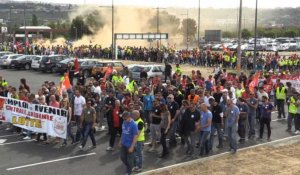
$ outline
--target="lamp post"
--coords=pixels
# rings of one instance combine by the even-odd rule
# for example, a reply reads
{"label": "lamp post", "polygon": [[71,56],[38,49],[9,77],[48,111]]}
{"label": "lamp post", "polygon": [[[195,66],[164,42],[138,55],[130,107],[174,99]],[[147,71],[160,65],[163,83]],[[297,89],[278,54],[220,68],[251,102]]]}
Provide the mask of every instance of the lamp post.
{"label": "lamp post", "polygon": [[110,6],[98,6],[101,7],[111,8],[112,12],[111,17],[112,15],[112,30],[111,28],[112,32],[111,36],[112,40],[111,38],[112,41],[111,45],[112,51],[112,60],[114,57],[114,55],[116,56],[115,59],[117,59],[117,55],[115,55],[114,52],[115,47],[114,32],[114,0],[112,0],[112,5]]}
{"label": "lamp post", "polygon": [[239,20],[238,33],[238,48],[237,63],[237,72],[240,73],[241,67],[241,34],[242,18],[242,0],[240,0],[239,16]]}
{"label": "lamp post", "polygon": [[198,35],[197,33],[198,37],[198,39],[197,42],[198,40],[197,46],[200,46],[200,10],[201,4],[200,6],[201,0],[199,0],[198,14]]}
{"label": "lamp post", "polygon": [[258,11],[257,13],[258,9],[258,0],[256,0],[255,16],[255,21],[254,36],[255,34],[254,39],[254,53],[253,66],[254,70],[256,69],[256,65],[257,51],[257,15]]}

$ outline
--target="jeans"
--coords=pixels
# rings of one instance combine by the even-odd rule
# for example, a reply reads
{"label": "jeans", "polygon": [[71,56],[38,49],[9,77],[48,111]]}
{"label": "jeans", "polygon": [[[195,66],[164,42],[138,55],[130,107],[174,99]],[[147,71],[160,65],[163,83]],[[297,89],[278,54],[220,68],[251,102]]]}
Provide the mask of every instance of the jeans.
{"label": "jeans", "polygon": [[168,150],[166,141],[166,137],[167,133],[166,135],[165,130],[164,128],[161,128],[161,135],[160,142],[163,148],[162,154],[164,154],[162,155],[168,154]]}
{"label": "jeans", "polygon": [[250,137],[251,136],[255,136],[255,120],[256,114],[254,113],[249,113],[248,116],[249,129],[248,136]]}
{"label": "jeans", "polygon": [[113,127],[111,131],[111,134],[109,144],[110,147],[114,147],[114,144],[117,133],[119,132],[120,136],[122,132],[122,128]]}
{"label": "jeans", "polygon": [[126,146],[122,145],[120,153],[120,157],[122,162],[123,162],[126,167],[126,172],[127,174],[131,174],[132,172],[133,167],[134,163],[134,153],[130,153],[128,152],[128,148]]}
{"label": "jeans", "polygon": [[260,138],[264,137],[263,136],[264,129],[264,125],[266,125],[268,130],[268,138],[270,138],[271,134],[271,127],[270,126],[271,118],[267,118],[263,117],[262,119],[261,117],[260,124]]}
{"label": "jeans", "polygon": [[278,118],[281,118],[282,114],[284,118],[286,117],[285,112],[284,104],[284,100],[277,100],[277,104],[278,114]]}
{"label": "jeans", "polygon": [[80,140],[82,137],[82,132],[80,128],[80,116],[78,115],[74,115],[75,120],[76,122],[77,128],[76,135],[76,139],[75,137],[76,141],[75,139],[76,142],[80,141]]}
{"label": "jeans", "polygon": [[[69,137],[72,139],[72,143],[76,141],[75,140],[73,133],[72,135],[72,128],[71,123],[67,125],[67,138]],[[66,144],[67,143],[67,139],[66,139],[65,138],[63,143]]]}
{"label": "jeans", "polygon": [[241,139],[245,139],[246,135],[246,131],[247,119],[239,119],[238,124],[238,132],[239,136]]}
{"label": "jeans", "polygon": [[200,155],[203,155],[204,154],[204,150],[207,155],[209,152],[209,141],[210,131],[200,131],[199,141],[200,141],[199,143]]}
{"label": "jeans", "polygon": [[236,124],[231,125],[233,126],[228,126],[228,132],[229,144],[231,150],[232,148],[235,152],[237,149],[237,129],[238,125]]}
{"label": "jeans", "polygon": [[194,153],[194,149],[196,136],[196,132],[192,131],[191,131],[187,133],[186,133],[183,135],[185,143],[187,144],[187,149],[186,153],[192,154]]}
{"label": "jeans", "polygon": [[294,114],[288,113],[288,118],[287,122],[288,124],[288,128],[286,129],[291,130],[292,126],[292,123],[294,120],[295,130],[297,130],[297,114]]}
{"label": "jeans", "polygon": [[176,144],[176,134],[178,123],[178,121],[174,121],[171,125],[170,130],[170,141],[168,141],[172,144]]}
{"label": "jeans", "polygon": [[94,136],[93,127],[92,129],[93,123],[85,123],[83,129],[83,136],[82,145],[81,143],[82,147],[84,147],[87,141],[88,136],[90,136],[90,137],[92,141],[93,146],[96,146],[96,141]]}
{"label": "jeans", "polygon": [[141,168],[142,168],[143,162],[143,154],[144,142],[142,141],[137,141],[136,146],[135,144],[134,157],[134,166]]}
{"label": "jeans", "polygon": [[150,112],[152,111],[148,110],[144,110],[144,117],[143,121],[146,121],[147,123],[147,129],[151,128],[150,127],[150,121],[151,123],[150,118]]}
{"label": "jeans", "polygon": [[212,123],[211,129],[211,133],[210,137],[209,142],[210,149],[213,149],[214,138],[214,134],[217,129],[217,134],[219,143],[219,147],[220,145],[222,148],[223,144],[223,134],[221,130],[221,123]]}

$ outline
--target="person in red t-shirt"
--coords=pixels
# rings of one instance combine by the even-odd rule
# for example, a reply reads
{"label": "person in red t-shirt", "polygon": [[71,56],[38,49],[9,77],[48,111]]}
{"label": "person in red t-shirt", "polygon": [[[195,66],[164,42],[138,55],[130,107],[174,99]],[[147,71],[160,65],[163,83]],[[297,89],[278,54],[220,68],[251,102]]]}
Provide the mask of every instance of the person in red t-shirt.
{"label": "person in red t-shirt", "polygon": [[114,147],[115,140],[117,133],[122,134],[122,122],[123,124],[122,115],[123,111],[124,111],[122,107],[121,106],[121,102],[118,100],[116,100],[115,103],[115,107],[113,108],[112,115],[112,122],[113,126],[111,132],[110,140],[109,143],[109,147],[105,150],[109,151],[113,151],[114,150],[113,146]]}

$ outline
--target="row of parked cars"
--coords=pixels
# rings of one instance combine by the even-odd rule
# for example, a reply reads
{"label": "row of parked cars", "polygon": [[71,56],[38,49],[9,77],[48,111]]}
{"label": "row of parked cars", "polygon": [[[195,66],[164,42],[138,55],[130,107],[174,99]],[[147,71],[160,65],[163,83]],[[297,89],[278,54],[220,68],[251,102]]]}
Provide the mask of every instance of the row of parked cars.
{"label": "row of parked cars", "polygon": [[[75,58],[71,58],[67,56],[63,55],[28,55],[16,54],[9,52],[0,52],[0,67],[3,69],[17,69],[32,70],[44,72],[58,73],[63,74],[68,68],[70,63],[74,65]],[[85,77],[90,77],[95,75],[98,71],[104,73],[108,65],[112,65],[115,70],[120,71],[126,66],[120,61],[105,61],[97,59],[79,59],[78,62],[80,66],[80,69],[83,73]],[[131,73],[132,77],[135,81],[140,81],[140,72],[147,72],[148,80],[150,80],[156,76],[158,76],[162,79],[164,79],[165,66],[157,64],[158,65],[148,65],[132,64],[127,66]]]}
{"label": "row of parked cars", "polygon": [[[34,70],[44,72],[59,73],[63,74],[67,70],[70,63],[74,64],[75,58],[71,58],[67,56],[63,55],[28,55],[16,54],[9,52],[0,52],[0,67],[3,69],[10,69],[12,68],[17,69]],[[125,67],[122,62],[118,61],[102,61],[95,59],[79,59],[78,62],[80,65],[80,69],[86,77],[89,77],[96,74],[97,70],[98,71],[104,72],[108,65],[112,65],[115,69],[119,71]]]}

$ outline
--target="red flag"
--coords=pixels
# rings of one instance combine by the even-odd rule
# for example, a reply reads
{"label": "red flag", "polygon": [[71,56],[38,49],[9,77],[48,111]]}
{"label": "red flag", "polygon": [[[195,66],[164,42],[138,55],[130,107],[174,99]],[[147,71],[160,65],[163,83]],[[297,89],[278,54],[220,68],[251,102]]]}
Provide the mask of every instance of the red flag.
{"label": "red flag", "polygon": [[70,89],[71,87],[70,81],[69,78],[69,74],[67,73],[65,73],[64,78],[63,85],[66,89]]}
{"label": "red flag", "polygon": [[78,62],[78,58],[75,58],[74,65],[74,74],[78,74],[80,70],[80,66]]}
{"label": "red flag", "polygon": [[257,72],[254,76],[250,84],[249,83],[249,88],[251,92],[254,92],[254,87],[258,85],[258,82],[261,72]]}

